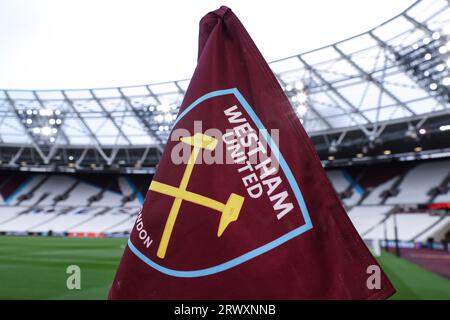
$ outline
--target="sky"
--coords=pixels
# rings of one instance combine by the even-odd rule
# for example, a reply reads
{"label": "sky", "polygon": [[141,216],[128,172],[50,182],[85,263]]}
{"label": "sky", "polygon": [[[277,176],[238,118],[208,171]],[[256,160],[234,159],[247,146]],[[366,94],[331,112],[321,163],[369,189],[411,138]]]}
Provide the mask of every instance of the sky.
{"label": "sky", "polygon": [[412,4],[414,0],[278,0],[274,1],[236,0],[175,0],[171,1],[133,0],[0,0],[0,89],[47,89],[92,88],[145,84],[189,78],[195,69],[198,45],[198,24],[202,16],[224,4],[230,7],[242,22],[267,61],[271,61],[317,48],[368,30],[398,14]]}

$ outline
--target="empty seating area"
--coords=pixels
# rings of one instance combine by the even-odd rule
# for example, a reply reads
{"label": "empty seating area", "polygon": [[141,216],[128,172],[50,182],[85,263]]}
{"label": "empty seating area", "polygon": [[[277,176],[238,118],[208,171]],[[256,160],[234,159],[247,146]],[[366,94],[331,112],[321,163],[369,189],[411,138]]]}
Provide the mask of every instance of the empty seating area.
{"label": "empty seating area", "polygon": [[130,232],[140,208],[136,207],[113,208],[113,209],[97,207],[82,207],[71,209],[64,207],[48,207],[40,209],[31,209],[23,207],[1,207],[0,220],[0,232],[23,232],[46,233],[50,232],[57,233],[82,232]]}
{"label": "empty seating area", "polygon": [[[398,205],[450,202],[450,160],[434,160],[430,161],[413,163],[393,163],[369,166],[357,169],[353,168],[349,169],[334,169],[327,172],[328,176],[336,191],[339,195],[348,210],[357,205]],[[436,189],[443,191],[435,194]]]}
{"label": "empty seating area", "polygon": [[431,237],[431,238],[440,239],[445,238],[445,234],[450,230],[450,216],[445,216],[447,217],[443,217],[439,220],[433,225],[417,236],[414,240],[423,242],[427,241],[427,239]]}
{"label": "empty seating area", "polygon": [[19,232],[32,230],[34,227],[47,222],[55,218],[56,216],[65,210],[61,208],[57,208],[51,207],[50,208],[32,209],[26,212],[17,215],[13,218],[7,221],[0,224],[0,231],[8,232],[9,231],[14,231]]}
{"label": "empty seating area", "polygon": [[380,205],[383,200],[383,194],[388,190],[392,189],[395,184],[400,178],[400,176],[396,176],[386,181],[375,187],[369,192],[367,196],[362,202],[362,204],[367,205]]}
{"label": "empty seating area", "polygon": [[88,183],[83,181],[79,181],[75,187],[72,190],[66,194],[64,196],[58,203],[58,205],[69,206],[85,206],[89,204],[89,199],[99,193],[100,189],[94,185]]}
{"label": "empty seating area", "polygon": [[[36,203],[39,203],[39,205],[53,205],[55,201],[54,198],[59,195],[65,192],[75,183],[76,179],[70,176],[66,175],[52,175],[45,178],[31,193],[29,198],[21,201],[20,204],[24,206],[32,206]],[[26,194],[23,191],[22,194]]]}
{"label": "empty seating area", "polygon": [[348,213],[349,216],[353,224],[357,230],[359,234],[364,235],[387,217],[394,207],[390,206],[354,206]]}
{"label": "empty seating area", "polygon": [[24,206],[45,206],[49,205],[62,206],[96,206],[101,207],[140,206],[145,196],[146,190],[152,178],[146,175],[139,177],[108,174],[57,174],[53,173],[46,174],[24,173],[12,171],[10,172],[1,172],[0,193],[0,199],[3,205]]}
{"label": "empty seating area", "polygon": [[[11,171],[0,172],[0,232],[65,233],[128,233],[133,226],[151,181],[151,175],[127,175],[96,173],[69,174],[65,173],[35,173]],[[433,160],[424,162],[393,163],[344,168],[335,168],[327,171],[328,176],[355,227],[363,237],[369,239],[384,238],[386,232],[388,238],[393,238],[393,214],[397,207],[407,205],[450,202],[450,160]],[[399,237],[404,240],[417,239],[421,240],[447,230],[450,226],[450,217],[432,215],[423,213],[396,213],[399,230]]]}
{"label": "empty seating area", "polygon": [[133,225],[137,214],[143,201],[152,176],[144,175],[127,176],[112,174],[90,174],[26,173],[14,171],[0,172],[0,232],[7,233],[21,232],[42,233],[99,232],[129,232]]}
{"label": "empty seating area", "polygon": [[433,202],[436,203],[443,203],[450,202],[450,181],[443,186],[444,193],[440,194],[435,198]]}
{"label": "empty seating area", "polygon": [[361,199],[364,193],[364,191],[358,183],[354,179],[350,173],[346,169],[341,170],[337,169],[338,170],[333,170],[327,171],[328,178],[329,178],[335,190],[338,194],[346,208],[349,208],[357,204]]}
{"label": "empty seating area", "polygon": [[4,223],[16,217],[19,213],[27,211],[29,209],[25,207],[13,206],[0,206],[0,224],[3,223]]}
{"label": "empty seating area", "polygon": [[109,228],[105,230],[105,232],[112,233],[120,233],[129,232],[133,227],[136,220],[136,216],[131,216],[126,220]]}
{"label": "empty seating area", "polygon": [[[362,237],[366,239],[384,239],[385,235],[389,239],[394,239],[394,217],[392,213],[396,211],[397,206],[403,207],[413,205],[435,203],[450,203],[450,160],[434,160],[424,162],[389,163],[360,167],[354,167],[339,169],[334,169],[327,172],[329,178],[347,210],[350,219]],[[450,228],[450,216],[441,216],[423,213],[400,213],[396,214],[398,233],[398,239],[406,241],[425,241],[430,237],[437,239],[443,239]]]}
{"label": "empty seating area", "polygon": [[[29,231],[34,232],[47,232],[51,231],[56,232],[68,232],[72,229],[87,222],[95,217],[95,215],[105,211],[105,208],[91,208],[87,207],[85,208],[81,207],[81,208],[72,209],[63,214],[59,215],[53,219],[41,224],[35,226],[29,229]],[[0,230],[3,228],[0,224]]]}
{"label": "empty seating area", "polygon": [[130,219],[130,215],[127,214],[106,212],[106,213],[98,215],[87,221],[77,226],[72,227],[67,231],[72,232],[104,232],[108,229],[125,222]]}
{"label": "empty seating area", "polygon": [[327,171],[327,175],[330,181],[331,181],[336,192],[339,194],[347,190],[347,189],[350,185],[350,183],[346,178],[343,170],[336,169],[338,170],[331,170]]}
{"label": "empty seating area", "polygon": [[385,202],[388,204],[398,204],[421,203],[425,203],[429,201],[430,197],[430,191],[434,188],[439,186],[442,182],[450,173],[450,161],[436,161],[420,164],[408,171],[398,187],[398,194],[390,198]]}
{"label": "empty seating area", "polygon": [[389,216],[384,223],[376,225],[370,232],[362,235],[365,239],[384,239],[385,235],[385,231],[388,239],[395,239],[394,228],[394,219],[397,219],[398,240],[409,241],[414,240],[423,233],[427,231],[437,223],[442,217],[421,213],[411,213],[409,214],[398,214]]}

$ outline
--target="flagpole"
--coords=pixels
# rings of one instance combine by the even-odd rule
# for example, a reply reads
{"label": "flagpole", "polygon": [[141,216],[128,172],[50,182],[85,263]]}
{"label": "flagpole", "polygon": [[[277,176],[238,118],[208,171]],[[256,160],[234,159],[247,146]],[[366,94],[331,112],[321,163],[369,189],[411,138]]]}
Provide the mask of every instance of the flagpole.
{"label": "flagpole", "polygon": [[397,257],[400,257],[400,253],[398,237],[398,233],[397,218],[397,212],[394,212],[394,226],[395,244],[395,250]]}

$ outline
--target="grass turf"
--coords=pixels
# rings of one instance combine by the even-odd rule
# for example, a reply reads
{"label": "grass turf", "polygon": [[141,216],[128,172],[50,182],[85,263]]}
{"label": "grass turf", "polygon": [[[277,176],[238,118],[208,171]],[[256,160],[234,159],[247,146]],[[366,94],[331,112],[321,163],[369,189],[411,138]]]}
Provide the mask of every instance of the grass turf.
{"label": "grass turf", "polygon": [[[0,237],[0,299],[105,299],[126,243],[125,239],[52,238],[39,237]],[[388,253],[383,253],[379,260],[384,269],[398,291],[392,298],[397,299],[450,299],[450,281],[442,277],[421,268],[407,261],[398,258]],[[67,275],[66,268],[70,265],[78,265],[81,269],[81,290],[68,290],[66,286]]]}
{"label": "grass turf", "polygon": [[[125,239],[56,238],[34,237],[0,237],[0,299],[105,299],[126,243]],[[81,290],[67,290],[66,281],[68,277],[66,270],[69,265],[78,265],[81,269]]]}
{"label": "grass turf", "polygon": [[407,299],[418,299],[422,300],[427,299],[439,299],[450,300],[450,280],[442,276],[427,270],[413,263],[397,257],[390,253],[382,252],[381,256],[377,258],[383,269],[398,292],[390,298],[394,300]]}

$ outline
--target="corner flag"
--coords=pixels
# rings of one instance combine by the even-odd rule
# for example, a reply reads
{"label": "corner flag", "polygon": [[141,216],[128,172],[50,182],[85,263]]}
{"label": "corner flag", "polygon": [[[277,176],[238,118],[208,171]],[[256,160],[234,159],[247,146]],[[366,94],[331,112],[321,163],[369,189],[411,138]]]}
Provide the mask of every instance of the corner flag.
{"label": "corner flag", "polygon": [[109,299],[384,299],[396,292],[351,223],[328,179],[312,144],[274,75],[239,20],[228,7],[221,8],[204,16],[200,23],[198,63],[156,172],[151,183],[142,209],[138,216],[110,291]]}

